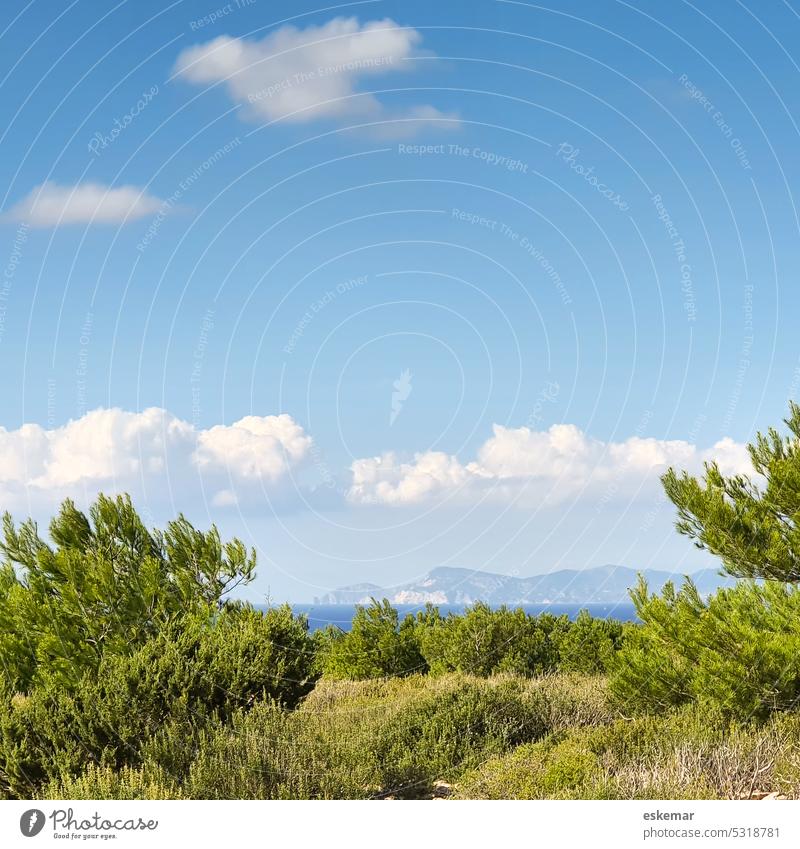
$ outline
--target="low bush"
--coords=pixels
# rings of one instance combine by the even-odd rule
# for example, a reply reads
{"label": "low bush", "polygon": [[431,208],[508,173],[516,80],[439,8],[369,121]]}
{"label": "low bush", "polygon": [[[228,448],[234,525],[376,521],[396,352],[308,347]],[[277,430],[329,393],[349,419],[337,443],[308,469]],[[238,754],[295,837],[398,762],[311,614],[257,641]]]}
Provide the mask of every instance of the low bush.
{"label": "low bush", "polygon": [[374,601],[370,606],[357,606],[350,630],[346,632],[332,626],[315,634],[316,667],[325,678],[332,680],[356,680],[403,675],[427,671],[427,666],[421,654],[415,627],[418,621],[409,616],[401,622],[397,611],[386,599],[382,602]]}
{"label": "low bush", "polygon": [[161,769],[152,767],[136,768],[125,766],[119,769],[103,766],[89,765],[84,772],[76,776],[67,776],[60,781],[54,780],[44,785],[39,792],[37,798],[46,800],[50,799],[59,800],[67,799],[82,800],[103,799],[126,800],[175,800],[185,798],[179,781],[174,780]]}
{"label": "low bush", "polygon": [[749,798],[773,791],[796,797],[799,792],[800,756],[795,743],[800,726],[800,718],[793,714],[776,716],[764,724],[742,727],[692,705],[655,716],[645,716],[630,720],[616,720],[608,724],[553,733],[541,741],[518,748],[505,755],[490,760],[465,775],[457,786],[459,798],[515,799],[648,799]]}
{"label": "low bush", "polygon": [[620,621],[593,617],[585,610],[581,610],[575,620],[568,628],[557,632],[558,670],[564,672],[576,672],[584,674],[596,674],[606,672],[613,661],[614,655],[621,647],[623,641],[624,627]]}
{"label": "low bush", "polygon": [[771,792],[800,796],[800,716],[794,713],[777,714],[764,723],[742,726],[694,704],[632,719],[616,719],[602,695],[601,679],[559,675],[536,680],[509,676],[485,679],[456,674],[437,677],[410,676],[405,679],[323,682],[293,711],[267,701],[234,712],[226,724],[213,717],[187,739],[177,721],[140,750],[141,764],[116,768],[107,763],[91,764],[81,772],[43,783],[37,793],[42,798],[182,798],[311,799],[430,798],[434,781],[441,778],[455,785],[459,798],[651,799],[744,798]]}
{"label": "low bush", "polygon": [[[101,791],[145,798],[156,791],[191,798],[336,798],[429,797],[435,779],[455,780],[463,771],[523,743],[541,738],[548,730],[547,693],[518,678],[481,679],[453,674],[434,679],[415,676],[400,680],[320,683],[312,695],[293,712],[263,701],[248,711],[236,711],[227,725],[215,719],[206,723],[187,748],[176,734],[155,753],[148,753],[138,769],[123,768],[117,778],[109,765],[93,766],[80,775],[46,783],[42,793],[80,798]],[[189,763],[181,763],[181,751],[191,751]]]}
{"label": "low bush", "polygon": [[380,781],[383,793],[399,796],[427,795],[434,780],[441,779],[452,781],[465,769],[494,754],[506,751],[526,741],[537,739],[547,732],[541,695],[529,692],[521,681],[510,679],[486,682],[467,679],[436,686],[404,704],[382,728],[375,741],[376,760],[380,768]]}
{"label": "low bush", "polygon": [[428,620],[419,626],[419,638],[422,654],[432,673],[437,674],[454,671],[483,676],[504,672],[522,675],[536,675],[557,670],[559,661],[558,647],[560,640],[571,626],[567,616],[556,617],[546,613],[533,618],[520,609],[511,610],[505,607],[494,610],[486,604],[478,602],[459,615],[451,614],[444,618]]}
{"label": "low bush", "polygon": [[14,797],[30,797],[43,782],[79,773],[89,764],[113,769],[140,764],[147,755],[158,759],[160,751],[170,761],[164,765],[176,771],[188,766],[193,739],[208,721],[225,723],[235,712],[267,699],[292,708],[313,686],[311,649],[305,619],[294,617],[288,606],[261,613],[247,607],[227,607],[218,612],[195,613],[178,620],[128,655],[108,654],[102,658],[96,673],[86,673],[67,690],[57,676],[42,680],[30,695],[5,698],[0,705],[0,793]]}
{"label": "low bush", "polygon": [[547,728],[554,731],[598,725],[610,722],[617,717],[618,713],[609,702],[607,676],[597,675],[584,675],[576,673],[554,674],[527,680],[527,689],[538,692]]}

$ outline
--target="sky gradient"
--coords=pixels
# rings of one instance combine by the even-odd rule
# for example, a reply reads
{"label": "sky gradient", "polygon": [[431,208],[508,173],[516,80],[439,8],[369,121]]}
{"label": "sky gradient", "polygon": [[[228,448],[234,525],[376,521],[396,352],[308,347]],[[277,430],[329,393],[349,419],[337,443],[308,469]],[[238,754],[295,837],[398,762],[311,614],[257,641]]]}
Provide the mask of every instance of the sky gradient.
{"label": "sky gradient", "polygon": [[45,521],[64,496],[85,504],[98,492],[130,491],[147,519],[158,524],[181,511],[201,526],[212,522],[258,548],[261,569],[248,597],[303,601],[351,582],[404,583],[441,564],[525,575],[612,563],[685,572],[712,562],[673,531],[673,511],[660,495],[658,477],[669,464],[696,471],[713,458],[727,471],[747,471],[746,440],[782,419],[800,384],[797,187],[800,183],[800,4],[740,2],[390,3],[149,2],[21,4],[2,32],[2,55],[0,355],[4,379],[0,420],[0,507]]}

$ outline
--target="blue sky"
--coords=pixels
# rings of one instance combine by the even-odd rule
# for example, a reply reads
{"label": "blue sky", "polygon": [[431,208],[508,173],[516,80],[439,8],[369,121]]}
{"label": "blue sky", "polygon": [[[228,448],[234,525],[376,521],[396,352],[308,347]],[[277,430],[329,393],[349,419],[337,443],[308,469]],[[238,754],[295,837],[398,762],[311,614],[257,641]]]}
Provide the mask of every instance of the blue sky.
{"label": "blue sky", "polygon": [[796,206],[800,5],[741,3],[357,3],[325,7],[296,3],[144,2],[113,5],[30,3],[3,30],[0,237],[4,253],[0,324],[3,376],[0,495],[13,514],[46,517],[67,494],[83,502],[99,491],[129,490],[154,523],[182,510],[203,526],[212,520],[260,549],[261,575],[250,596],[305,600],[350,581],[402,582],[442,564],[525,574],[612,562],[685,571],[709,562],[671,529],[672,511],[659,496],[658,475],[671,462],[697,471],[710,458],[734,472],[748,468],[742,443],[783,416],[800,383],[797,335],[799,226]]}

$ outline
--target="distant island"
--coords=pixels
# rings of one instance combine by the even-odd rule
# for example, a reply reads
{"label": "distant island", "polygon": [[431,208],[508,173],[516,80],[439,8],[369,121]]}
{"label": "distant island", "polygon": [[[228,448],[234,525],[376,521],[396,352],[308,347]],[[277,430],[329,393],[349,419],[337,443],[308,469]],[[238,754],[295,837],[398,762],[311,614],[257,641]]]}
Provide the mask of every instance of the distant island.
{"label": "distant island", "polygon": [[[368,604],[371,598],[387,599],[394,604],[443,604],[468,605],[480,600],[493,605],[618,603],[629,601],[628,589],[636,584],[638,573],[643,574],[652,592],[657,592],[670,580],[679,586],[683,581],[684,573],[659,570],[639,570],[617,565],[606,565],[582,570],[563,570],[527,577],[519,577],[455,567],[437,567],[420,579],[403,584],[384,588],[367,582],[341,587],[313,600],[315,604]],[[707,595],[722,587],[734,585],[735,580],[719,573],[716,569],[708,568],[690,574],[701,595]]]}

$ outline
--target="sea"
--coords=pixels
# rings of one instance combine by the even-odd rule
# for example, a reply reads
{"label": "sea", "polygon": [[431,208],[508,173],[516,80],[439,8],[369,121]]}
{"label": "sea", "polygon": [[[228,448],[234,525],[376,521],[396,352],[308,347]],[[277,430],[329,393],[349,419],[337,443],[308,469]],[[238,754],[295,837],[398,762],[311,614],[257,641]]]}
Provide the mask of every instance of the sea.
{"label": "sea", "polygon": [[[565,615],[574,620],[580,610],[585,609],[594,617],[613,619],[627,622],[637,621],[634,605],[628,601],[619,603],[557,604],[537,604],[509,605],[515,609],[520,606],[528,615],[536,616],[546,612],[556,616]],[[312,632],[333,624],[344,631],[350,630],[356,606],[349,604],[295,604],[291,606],[295,613],[302,613],[308,616],[309,628]],[[393,604],[401,619],[408,614],[415,614],[425,608],[421,605],[407,604]],[[450,613],[461,614],[467,609],[468,605],[441,604],[436,606],[442,615]]]}

